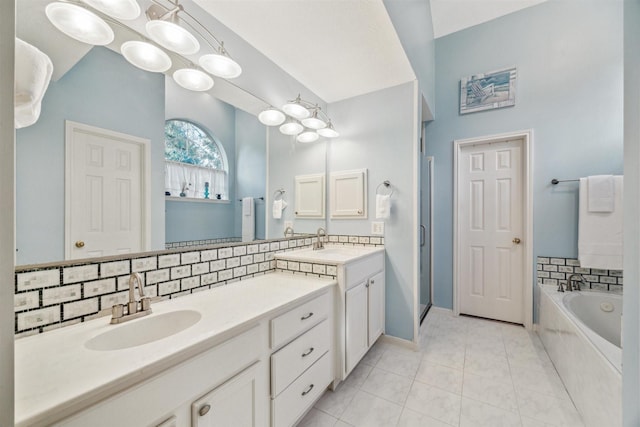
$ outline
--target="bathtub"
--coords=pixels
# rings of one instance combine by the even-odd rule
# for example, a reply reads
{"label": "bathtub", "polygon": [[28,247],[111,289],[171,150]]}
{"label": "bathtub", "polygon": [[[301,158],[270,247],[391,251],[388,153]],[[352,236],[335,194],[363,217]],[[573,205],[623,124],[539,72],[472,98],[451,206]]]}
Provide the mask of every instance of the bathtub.
{"label": "bathtub", "polygon": [[591,291],[558,293],[555,286],[539,285],[539,322],[537,331],[551,359],[576,407],[581,414],[586,426],[620,426],[622,422],[621,393],[621,359],[620,334],[622,299],[620,295]]}

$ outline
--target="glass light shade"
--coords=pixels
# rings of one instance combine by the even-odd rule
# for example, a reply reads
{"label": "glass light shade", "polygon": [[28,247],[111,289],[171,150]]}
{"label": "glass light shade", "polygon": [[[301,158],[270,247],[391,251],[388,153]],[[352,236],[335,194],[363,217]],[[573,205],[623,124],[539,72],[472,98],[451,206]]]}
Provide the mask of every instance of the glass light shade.
{"label": "glass light shade", "polygon": [[295,101],[286,104],[282,107],[283,111],[290,116],[295,118],[299,120],[303,119],[308,118],[311,114],[308,109],[303,106],[299,103]]}
{"label": "glass light shade", "polygon": [[55,2],[47,5],[45,12],[48,19],[56,28],[65,34],[81,42],[94,45],[109,45],[114,39],[114,33],[110,26],[102,19],[92,12],[79,6],[68,3]]}
{"label": "glass light shade", "polygon": [[273,108],[268,108],[260,113],[258,116],[260,122],[265,125],[270,126],[276,126],[282,124],[286,118],[283,112]]}
{"label": "glass light shade", "polygon": [[199,64],[208,72],[216,76],[226,79],[230,79],[238,77],[242,72],[240,65],[227,56],[219,54],[206,54],[199,58]]}
{"label": "glass light shade", "polygon": [[320,129],[316,130],[318,134],[324,137],[331,138],[335,138],[339,136],[339,133],[333,129],[333,128],[330,123],[327,127]]}
{"label": "glass light shade", "polygon": [[182,55],[188,55],[197,53],[200,49],[200,45],[197,39],[188,31],[182,27],[172,22],[160,20],[151,20],[146,23],[145,28],[151,39],[167,49]]}
{"label": "glass light shade", "polygon": [[141,10],[136,0],[83,0],[83,2],[111,17],[123,20],[132,20],[137,18],[141,14]]}
{"label": "glass light shade", "polygon": [[282,133],[286,135],[297,135],[301,133],[304,129],[304,127],[298,122],[294,120],[290,120],[285,123],[281,125],[279,129],[281,133]]}
{"label": "glass light shade", "polygon": [[304,132],[299,134],[296,139],[299,142],[304,143],[308,143],[316,141],[319,137],[318,133],[317,132],[308,130]]}
{"label": "glass light shade", "polygon": [[152,72],[164,72],[168,70],[172,64],[171,60],[167,54],[156,46],[145,42],[137,41],[127,41],[121,45],[121,51],[126,60],[135,66],[144,70]]}
{"label": "glass light shade", "polygon": [[304,126],[308,128],[316,130],[321,129],[326,127],[327,125],[324,121],[318,118],[317,117],[317,112],[314,112],[313,116],[306,118],[301,121]]}
{"label": "glass light shade", "polygon": [[181,86],[186,89],[194,91],[206,91],[212,88],[214,84],[213,79],[208,74],[196,69],[184,68],[186,69],[180,69],[174,72],[173,79]]}

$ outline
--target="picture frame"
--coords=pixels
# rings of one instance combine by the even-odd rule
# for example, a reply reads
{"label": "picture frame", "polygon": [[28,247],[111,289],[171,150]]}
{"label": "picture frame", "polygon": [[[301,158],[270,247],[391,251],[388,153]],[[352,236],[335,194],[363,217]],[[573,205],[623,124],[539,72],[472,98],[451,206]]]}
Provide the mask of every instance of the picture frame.
{"label": "picture frame", "polygon": [[517,70],[515,66],[485,73],[472,75],[461,79],[460,84],[460,114],[465,114],[513,106],[515,105],[516,85]]}

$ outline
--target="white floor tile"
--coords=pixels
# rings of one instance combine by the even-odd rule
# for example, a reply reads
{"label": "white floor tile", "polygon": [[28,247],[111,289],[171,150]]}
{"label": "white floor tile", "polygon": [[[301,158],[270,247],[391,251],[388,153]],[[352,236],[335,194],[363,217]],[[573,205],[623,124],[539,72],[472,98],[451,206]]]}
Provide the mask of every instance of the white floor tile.
{"label": "white floor tile", "polygon": [[451,425],[458,426],[459,418],[461,400],[461,396],[442,390],[438,388],[414,381],[405,405],[405,407],[430,416]]}
{"label": "white floor tile", "polygon": [[384,353],[376,365],[376,367],[387,371],[410,378],[414,377],[419,367],[421,359],[421,354],[418,352],[410,352],[404,351],[400,352],[390,349]]}
{"label": "white floor tile", "polygon": [[429,416],[407,408],[404,408],[399,421],[396,427],[451,427],[450,425],[443,422],[435,419]]}
{"label": "white floor tile", "polygon": [[341,416],[355,395],[358,390],[343,383],[339,385],[336,391],[327,390],[320,399],[316,402],[315,407],[337,418]]}
{"label": "white floor tile", "polygon": [[516,412],[512,412],[483,403],[478,401],[463,397],[462,400],[460,420],[460,427],[521,427],[520,415]]}
{"label": "white floor tile", "polygon": [[376,367],[371,372],[360,389],[381,398],[404,406],[404,404],[412,384],[412,379],[407,377],[395,374]]}
{"label": "white floor tile", "polygon": [[521,416],[537,420],[554,426],[571,427],[582,427],[583,424],[577,411],[571,401],[564,400],[527,390],[518,390],[518,402]]}
{"label": "white floor tile", "polygon": [[501,382],[511,383],[511,373],[509,364],[506,358],[483,356],[473,355],[475,354],[471,352],[465,355],[465,362],[464,369],[465,373],[471,373],[480,376],[494,379]]}
{"label": "white floor tile", "polygon": [[360,388],[366,380],[374,366],[361,362],[354,368],[345,380],[344,384],[351,387]]}
{"label": "white floor tile", "polygon": [[511,367],[511,373],[516,391],[524,389],[529,389],[544,394],[553,396],[567,400],[569,397],[561,380],[555,370],[549,369],[530,368],[519,365],[515,365]]}
{"label": "white floor tile", "polygon": [[465,372],[464,375],[462,396],[466,397],[486,403],[509,411],[518,411],[518,403],[514,388],[511,383],[506,383]]}
{"label": "white floor tile", "polygon": [[402,411],[402,406],[393,403],[377,397],[362,391],[358,391],[340,419],[356,427],[395,427]]}
{"label": "white floor tile", "polygon": [[431,385],[456,394],[461,394],[462,390],[463,375],[463,371],[461,370],[437,364],[427,359],[423,359],[416,375],[415,380],[426,384]]}
{"label": "white floor tile", "polygon": [[312,408],[305,416],[297,425],[297,427],[334,427],[338,420],[338,419],[327,414],[319,410]]}

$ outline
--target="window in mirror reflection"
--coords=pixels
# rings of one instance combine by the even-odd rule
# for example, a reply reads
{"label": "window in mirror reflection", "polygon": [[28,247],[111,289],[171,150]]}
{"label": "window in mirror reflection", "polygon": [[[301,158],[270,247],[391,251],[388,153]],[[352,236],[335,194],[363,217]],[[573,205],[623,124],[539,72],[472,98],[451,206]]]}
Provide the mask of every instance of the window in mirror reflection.
{"label": "window in mirror reflection", "polygon": [[228,200],[227,183],[228,172],[226,155],[222,146],[207,130],[191,122],[177,119],[166,120],[165,127],[165,196],[205,199],[215,199]]}

